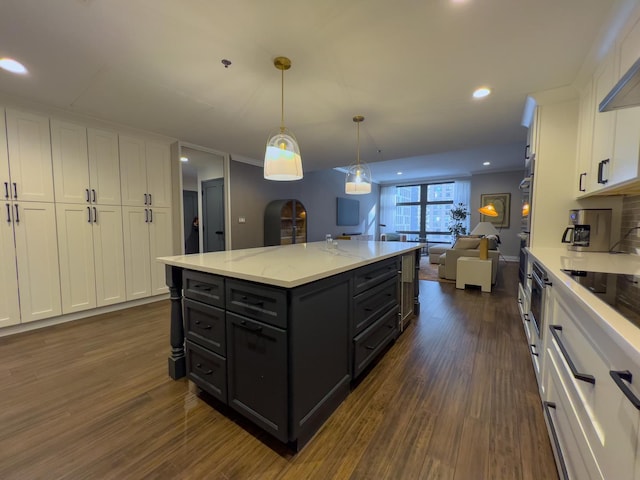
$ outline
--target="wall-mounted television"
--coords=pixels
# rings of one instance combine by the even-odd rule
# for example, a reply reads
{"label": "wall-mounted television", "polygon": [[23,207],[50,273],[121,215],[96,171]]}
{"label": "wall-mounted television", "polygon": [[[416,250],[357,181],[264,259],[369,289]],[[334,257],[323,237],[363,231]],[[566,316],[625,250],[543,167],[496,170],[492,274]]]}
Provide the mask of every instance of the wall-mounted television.
{"label": "wall-mounted television", "polygon": [[359,200],[337,197],[337,226],[355,226],[360,224],[360,211]]}

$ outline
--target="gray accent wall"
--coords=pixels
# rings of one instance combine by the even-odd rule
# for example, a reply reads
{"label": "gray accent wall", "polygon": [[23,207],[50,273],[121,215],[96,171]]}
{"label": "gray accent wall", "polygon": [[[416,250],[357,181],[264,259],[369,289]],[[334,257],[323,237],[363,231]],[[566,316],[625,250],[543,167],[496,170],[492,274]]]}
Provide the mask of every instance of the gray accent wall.
{"label": "gray accent wall", "polygon": [[[326,234],[330,233],[334,238],[341,234],[358,232],[377,236],[379,185],[373,184],[372,193],[365,195],[348,195],[344,194],[345,174],[332,169],[306,173],[302,180],[291,182],[268,181],[263,178],[263,168],[231,160],[229,184],[231,200],[230,204],[232,249],[259,247],[263,246],[264,220],[264,211],[267,204],[273,200],[284,199],[298,199],[307,209],[307,238],[309,242],[324,240]],[[336,200],[339,196],[359,200],[360,204],[360,225],[351,227],[340,226],[336,224]],[[239,223],[240,216],[245,219],[245,223]]]}

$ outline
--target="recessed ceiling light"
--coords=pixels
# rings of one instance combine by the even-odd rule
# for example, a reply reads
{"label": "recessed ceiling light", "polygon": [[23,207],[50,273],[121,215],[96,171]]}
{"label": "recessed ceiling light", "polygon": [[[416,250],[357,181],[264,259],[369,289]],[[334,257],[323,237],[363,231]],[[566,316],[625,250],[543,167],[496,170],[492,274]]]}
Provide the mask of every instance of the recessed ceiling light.
{"label": "recessed ceiling light", "polygon": [[484,164],[482,165],[487,166],[491,164],[489,161],[486,161],[482,163]]}
{"label": "recessed ceiling light", "polygon": [[398,171],[397,174],[397,175],[401,175],[404,173],[402,171]]}
{"label": "recessed ceiling light", "polygon": [[184,156],[183,156],[181,157],[180,158],[181,162],[187,162],[189,161],[188,157]]}
{"label": "recessed ceiling light", "polygon": [[6,57],[0,59],[0,68],[1,68],[12,73],[20,74],[24,74],[28,73],[27,69],[19,62],[13,59]]}
{"label": "recessed ceiling light", "polygon": [[487,87],[480,87],[473,92],[473,97],[476,98],[482,98],[488,96],[491,92],[491,90]]}

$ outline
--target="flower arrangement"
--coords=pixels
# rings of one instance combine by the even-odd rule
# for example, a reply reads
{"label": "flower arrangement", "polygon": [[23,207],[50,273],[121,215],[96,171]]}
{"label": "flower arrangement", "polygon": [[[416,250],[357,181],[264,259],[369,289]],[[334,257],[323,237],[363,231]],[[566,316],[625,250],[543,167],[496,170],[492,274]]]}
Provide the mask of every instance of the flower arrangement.
{"label": "flower arrangement", "polygon": [[469,214],[469,212],[464,204],[460,202],[452,207],[450,210],[449,215],[451,219],[448,226],[448,229],[451,234],[453,242],[461,235],[465,235],[467,232],[465,224],[465,220]]}

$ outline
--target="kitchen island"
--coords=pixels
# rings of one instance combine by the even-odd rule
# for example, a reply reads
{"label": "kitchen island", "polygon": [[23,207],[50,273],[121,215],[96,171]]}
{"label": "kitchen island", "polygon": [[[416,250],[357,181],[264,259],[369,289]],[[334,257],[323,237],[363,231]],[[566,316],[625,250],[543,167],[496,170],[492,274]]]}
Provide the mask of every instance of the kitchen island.
{"label": "kitchen island", "polygon": [[306,443],[349,393],[352,381],[360,376],[400,333],[407,312],[419,313],[418,274],[421,244],[398,242],[369,242],[345,240],[329,244],[321,242],[159,258],[166,266],[167,282],[171,296],[171,355],[169,359],[169,375],[175,379],[185,376],[221,403],[229,406],[278,439],[296,448]]}

